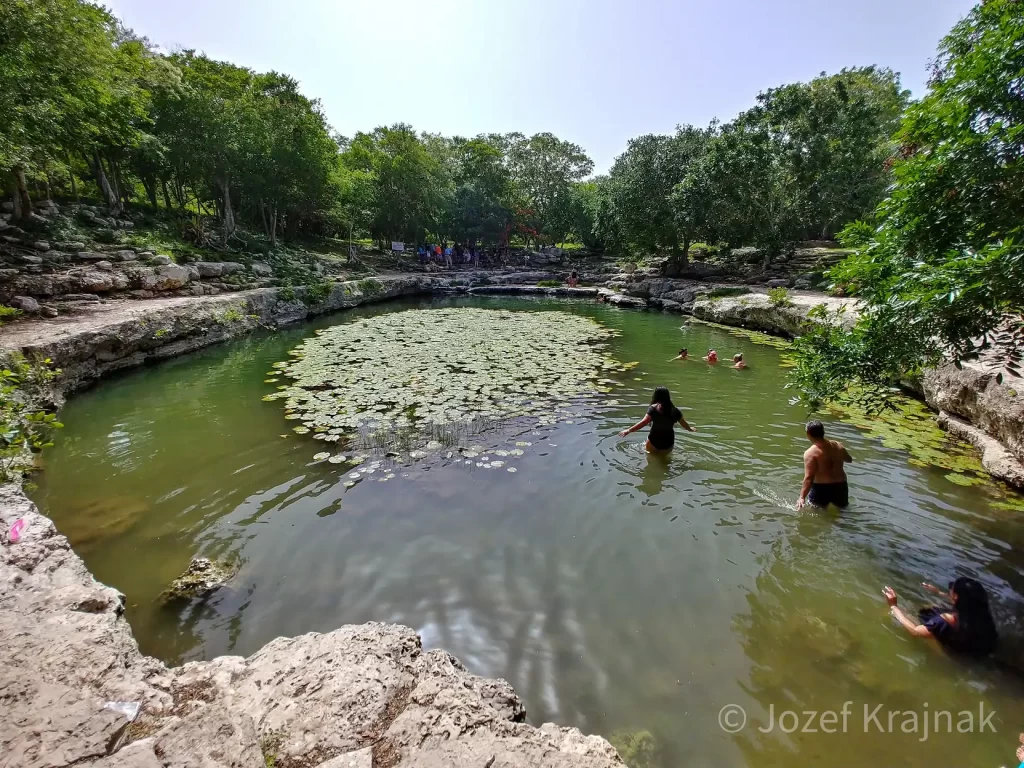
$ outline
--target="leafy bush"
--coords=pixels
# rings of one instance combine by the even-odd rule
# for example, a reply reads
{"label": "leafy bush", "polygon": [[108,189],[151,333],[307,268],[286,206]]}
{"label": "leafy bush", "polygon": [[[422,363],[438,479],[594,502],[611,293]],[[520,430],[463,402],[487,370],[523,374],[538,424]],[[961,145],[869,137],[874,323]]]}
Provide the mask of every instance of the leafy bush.
{"label": "leafy bush", "polygon": [[326,280],[307,285],[306,289],[305,302],[308,306],[314,306],[322,304],[328,299],[331,294],[333,287],[333,283]]}
{"label": "leafy bush", "polygon": [[21,310],[4,305],[0,305],[0,326],[22,314]]}
{"label": "leafy bush", "polygon": [[48,412],[38,404],[45,394],[46,386],[61,371],[51,369],[51,360],[47,359],[41,362],[31,362],[18,352],[8,358],[7,365],[0,373],[0,482],[10,482],[32,468],[31,454],[39,452],[52,444],[50,440],[53,430],[63,426],[56,418],[55,414]]}
{"label": "leafy bush", "polygon": [[536,284],[539,287],[549,287],[553,288],[561,286],[561,280],[552,279],[538,281]]}
{"label": "leafy bush", "polygon": [[770,288],[766,293],[771,304],[776,307],[783,307],[792,306],[792,302],[790,299],[790,290],[784,287]]}
{"label": "leafy bush", "polygon": [[750,288],[743,286],[720,286],[713,289],[706,294],[707,298],[717,298],[750,294]]}

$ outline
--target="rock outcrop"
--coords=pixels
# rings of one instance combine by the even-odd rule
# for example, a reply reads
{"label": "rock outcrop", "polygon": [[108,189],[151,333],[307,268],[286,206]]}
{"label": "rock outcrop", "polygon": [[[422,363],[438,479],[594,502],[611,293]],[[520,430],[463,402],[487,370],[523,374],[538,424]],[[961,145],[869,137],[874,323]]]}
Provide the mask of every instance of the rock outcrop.
{"label": "rock outcrop", "polygon": [[1024,461],[1024,379],[1017,379],[1017,388],[1012,381],[998,382],[996,371],[967,364],[960,368],[950,364],[926,371],[923,378],[922,387],[926,402],[933,408],[956,416],[979,428],[996,439],[1019,461]]}
{"label": "rock outcrop", "polygon": [[[445,651],[424,652],[416,634],[407,627],[374,623],[273,641],[249,658],[225,657],[172,669],[140,653],[123,614],[124,595],[95,581],[65,540],[13,484],[0,487],[0,645],[6,652],[0,671],[0,700],[6,715],[0,745],[5,764],[22,768],[57,768],[74,765],[94,768],[243,767],[315,768],[319,766],[540,766],[609,768],[622,765],[613,748],[602,738],[551,725],[536,728],[525,723],[523,705],[507,682],[476,677]],[[5,533],[18,518],[26,522],[18,543],[11,543]]]}
{"label": "rock outcrop", "polygon": [[754,329],[777,335],[793,338],[800,334],[811,310],[823,304],[831,310],[845,309],[841,317],[851,326],[856,320],[856,301],[849,299],[840,299],[815,293],[809,294],[795,292],[790,295],[788,304],[780,305],[773,303],[765,293],[753,292],[745,295],[714,298],[698,298],[693,305],[693,315],[699,319],[720,324]]}

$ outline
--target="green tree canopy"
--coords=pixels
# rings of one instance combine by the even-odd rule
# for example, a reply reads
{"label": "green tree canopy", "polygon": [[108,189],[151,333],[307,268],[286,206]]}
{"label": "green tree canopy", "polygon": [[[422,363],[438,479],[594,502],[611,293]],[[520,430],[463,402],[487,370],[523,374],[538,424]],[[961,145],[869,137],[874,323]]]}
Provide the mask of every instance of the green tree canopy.
{"label": "green tree canopy", "polygon": [[927,96],[909,107],[896,138],[901,150],[893,168],[895,184],[889,197],[877,208],[877,224],[848,227],[846,239],[858,252],[831,272],[832,279],[865,300],[865,311],[852,333],[840,333],[827,324],[800,340],[796,383],[813,400],[842,397],[849,382],[864,384],[876,396],[886,387],[948,357],[969,358],[998,340],[1006,346],[1002,356],[1010,372],[1016,371],[1024,341],[1021,318],[1024,305],[1024,11],[1022,0],[989,0],[975,7],[940,44]]}

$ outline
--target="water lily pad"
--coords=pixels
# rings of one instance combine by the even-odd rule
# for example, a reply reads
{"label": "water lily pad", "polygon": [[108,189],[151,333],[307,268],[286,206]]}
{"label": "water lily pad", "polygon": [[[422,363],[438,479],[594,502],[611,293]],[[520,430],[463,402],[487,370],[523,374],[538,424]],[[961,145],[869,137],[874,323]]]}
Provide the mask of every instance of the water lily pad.
{"label": "water lily pad", "polygon": [[511,467],[511,466],[507,468],[507,471],[511,473],[515,473],[518,471],[516,467]]}
{"label": "water lily pad", "polygon": [[329,452],[319,452],[312,457],[316,461],[321,461],[329,459],[331,455]]}
{"label": "water lily pad", "polygon": [[[594,393],[602,372],[630,368],[608,356],[602,347],[616,334],[591,319],[565,312],[517,312],[491,309],[459,308],[402,311],[340,324],[311,337],[289,353],[289,360],[273,364],[275,375],[282,374],[291,382],[278,393],[285,402],[286,418],[300,420],[321,439],[335,441],[340,433],[365,439],[368,432],[377,440],[371,444],[376,449],[399,432],[405,441],[404,451],[419,445],[433,452],[450,443],[442,431],[453,424],[472,425],[479,419],[500,421],[528,415],[547,416],[556,404]],[[469,446],[462,454],[474,459],[481,449]],[[409,441],[410,431],[421,437]]]}

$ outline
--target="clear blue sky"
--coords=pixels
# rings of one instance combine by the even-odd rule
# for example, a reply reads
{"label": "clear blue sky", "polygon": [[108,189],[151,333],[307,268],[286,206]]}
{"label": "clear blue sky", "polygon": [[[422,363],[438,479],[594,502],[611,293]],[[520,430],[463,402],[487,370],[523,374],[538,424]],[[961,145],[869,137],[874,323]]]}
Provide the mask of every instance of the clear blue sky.
{"label": "clear blue sky", "polygon": [[670,132],[677,123],[705,124],[715,116],[727,121],[752,104],[759,90],[851,66],[877,64],[894,68],[917,97],[923,93],[928,64],[942,35],[974,5],[970,0],[580,0],[112,0],[106,2],[127,25],[166,49],[189,48],[260,71],[273,69],[295,76],[308,96],[320,98],[332,127],[346,135],[401,121],[426,131],[469,136],[486,132],[550,132],[581,144],[604,172],[634,135]]}

